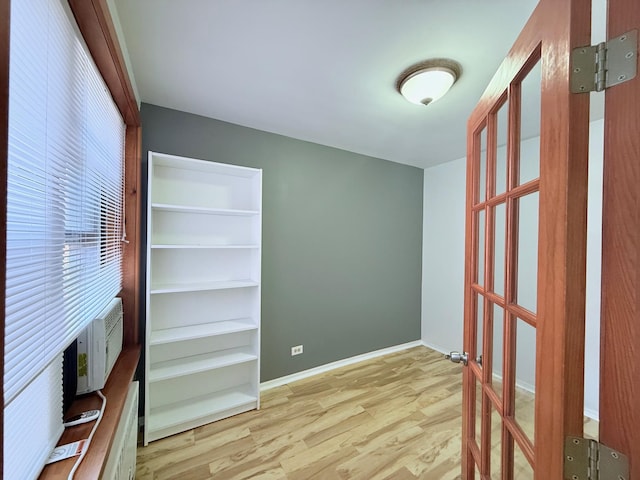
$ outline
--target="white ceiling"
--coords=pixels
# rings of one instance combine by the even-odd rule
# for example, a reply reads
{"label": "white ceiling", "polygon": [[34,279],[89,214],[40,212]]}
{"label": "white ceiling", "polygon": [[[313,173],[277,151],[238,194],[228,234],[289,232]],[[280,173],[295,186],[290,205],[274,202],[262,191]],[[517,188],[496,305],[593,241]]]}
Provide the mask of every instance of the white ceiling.
{"label": "white ceiling", "polygon": [[[535,6],[536,0],[228,0],[115,0],[141,101],[410,165],[426,167],[465,156],[466,119]],[[410,104],[395,91],[396,77],[409,65],[435,56],[456,59],[464,68],[460,79],[443,99],[427,107]]]}

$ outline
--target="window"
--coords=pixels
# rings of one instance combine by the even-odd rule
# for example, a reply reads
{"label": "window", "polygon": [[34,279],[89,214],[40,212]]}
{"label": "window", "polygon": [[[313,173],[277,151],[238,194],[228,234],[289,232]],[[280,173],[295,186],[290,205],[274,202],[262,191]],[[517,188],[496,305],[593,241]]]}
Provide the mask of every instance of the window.
{"label": "window", "polygon": [[61,352],[121,289],[122,277],[123,172],[125,129],[123,121],[79,34],[65,0],[11,1],[11,21],[7,225],[4,400],[5,415],[4,468],[6,478],[31,478],[37,475],[62,431],[60,366]]}

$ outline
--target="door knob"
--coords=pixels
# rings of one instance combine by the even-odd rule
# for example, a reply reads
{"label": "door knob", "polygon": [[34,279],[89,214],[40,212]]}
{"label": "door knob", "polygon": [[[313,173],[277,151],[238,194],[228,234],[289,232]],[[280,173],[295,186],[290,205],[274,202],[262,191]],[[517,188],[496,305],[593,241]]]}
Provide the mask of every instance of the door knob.
{"label": "door knob", "polygon": [[468,366],[468,354],[465,352],[461,353],[456,351],[454,351],[449,354],[444,357],[454,363],[460,363],[462,362],[464,366]]}

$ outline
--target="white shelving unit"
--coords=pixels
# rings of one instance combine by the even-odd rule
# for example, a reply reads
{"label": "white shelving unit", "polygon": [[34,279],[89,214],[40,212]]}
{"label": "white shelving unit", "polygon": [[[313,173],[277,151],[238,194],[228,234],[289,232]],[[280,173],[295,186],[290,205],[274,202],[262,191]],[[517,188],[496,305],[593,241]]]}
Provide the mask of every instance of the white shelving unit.
{"label": "white shelving unit", "polygon": [[261,170],[149,152],[147,266],[145,368],[145,413],[144,444],[189,429],[259,407],[261,219]]}

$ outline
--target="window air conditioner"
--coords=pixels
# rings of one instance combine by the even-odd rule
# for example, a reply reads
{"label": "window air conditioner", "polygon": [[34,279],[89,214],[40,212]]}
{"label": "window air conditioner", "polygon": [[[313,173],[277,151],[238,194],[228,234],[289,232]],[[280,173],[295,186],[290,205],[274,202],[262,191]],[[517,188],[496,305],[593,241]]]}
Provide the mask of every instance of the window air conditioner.
{"label": "window air conditioner", "polygon": [[123,318],[122,303],[120,298],[115,298],[83,331],[78,338],[78,354],[77,369],[78,373],[77,394],[83,394],[95,391],[103,388],[110,373],[122,349],[123,337]]}

